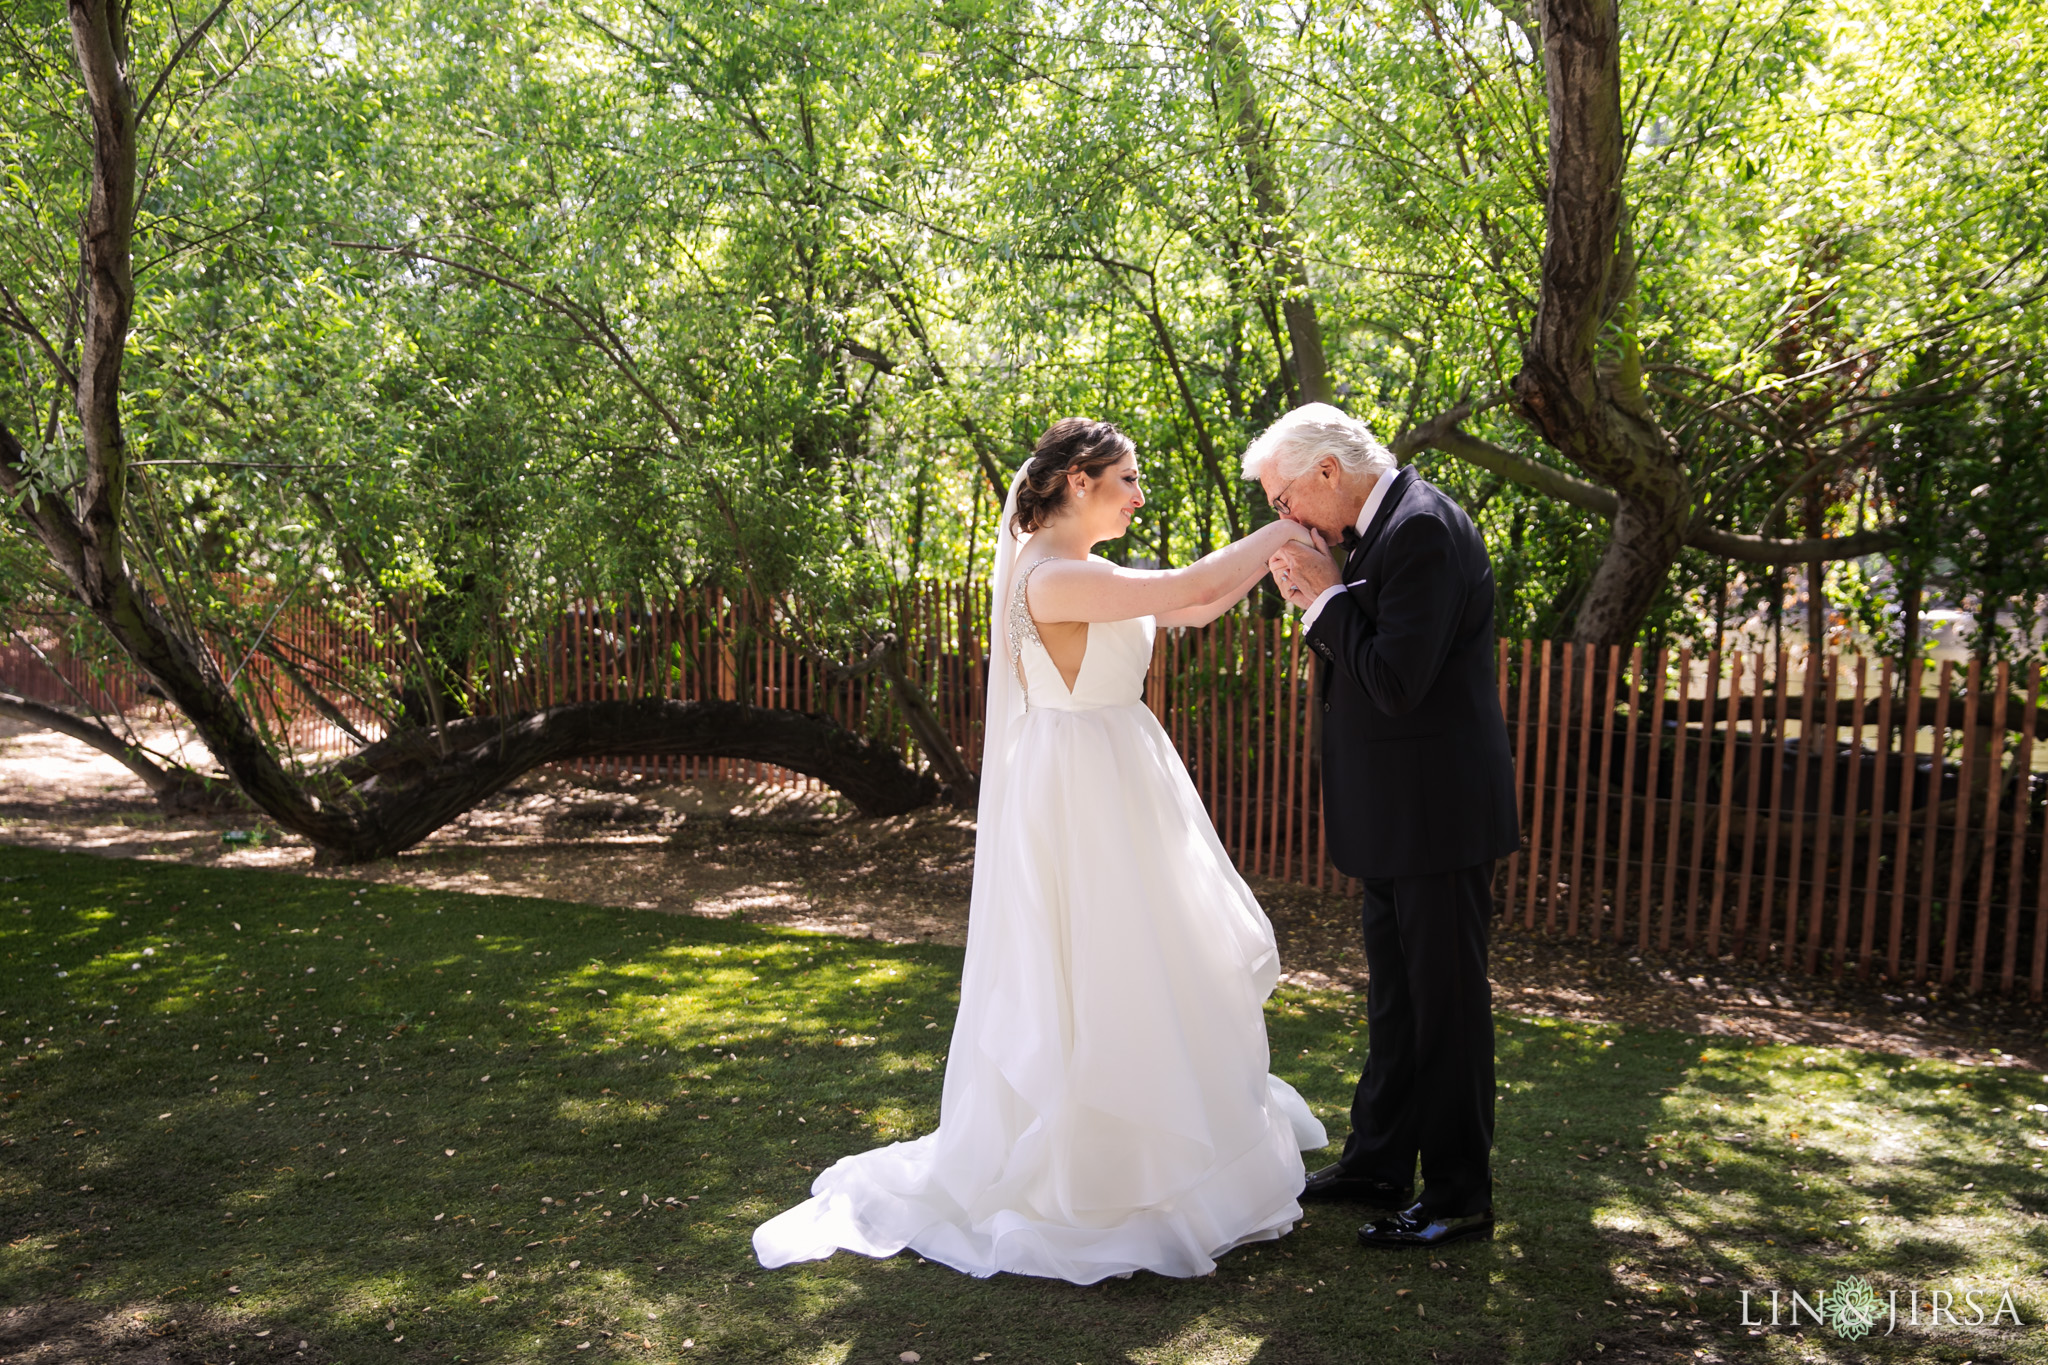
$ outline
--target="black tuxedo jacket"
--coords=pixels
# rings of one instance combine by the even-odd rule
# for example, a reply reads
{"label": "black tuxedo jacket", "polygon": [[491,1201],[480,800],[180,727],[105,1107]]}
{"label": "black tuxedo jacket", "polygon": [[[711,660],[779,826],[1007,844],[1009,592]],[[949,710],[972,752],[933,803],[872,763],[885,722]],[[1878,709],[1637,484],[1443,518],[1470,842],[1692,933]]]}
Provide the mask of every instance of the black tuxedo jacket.
{"label": "black tuxedo jacket", "polygon": [[1461,506],[1407,466],[1398,471],[1373,520],[1348,553],[1343,573],[1346,590],[1324,606],[1307,638],[1319,658],[1325,822],[1332,859],[1341,872],[1361,878],[1395,878],[1451,871],[1507,855],[1520,844],[1513,767],[1496,691],[1493,574],[1481,537]]}

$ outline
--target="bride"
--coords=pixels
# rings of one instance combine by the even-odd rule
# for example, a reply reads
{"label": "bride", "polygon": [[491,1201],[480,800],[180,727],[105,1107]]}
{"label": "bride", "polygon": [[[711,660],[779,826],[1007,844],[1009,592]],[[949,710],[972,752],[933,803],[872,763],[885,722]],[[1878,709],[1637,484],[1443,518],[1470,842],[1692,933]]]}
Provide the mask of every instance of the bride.
{"label": "bride", "polygon": [[1124,569],[1091,554],[1094,545],[1123,535],[1143,502],[1133,443],[1112,424],[1069,417],[1051,426],[1013,483],[1000,525],[992,614],[995,658],[990,673],[974,878],[960,1005],[948,1057],[937,1132],[842,1159],[815,1180],[810,1199],[756,1228],[752,1244],[766,1268],[849,1250],[884,1257],[906,1248],[975,1276],[1017,1272],[1085,1284],[1143,1269],[1174,1276],[1206,1275],[1228,1248],[1285,1235],[1301,1215],[1302,1150],[1323,1148],[1327,1135],[1294,1089],[1271,1074],[1262,1007],[1278,976],[1272,926],[1229,860],[1169,738],[1142,700],[1156,626],[1208,624],[1256,584],[1276,548],[1307,533],[1277,521],[1183,569]]}

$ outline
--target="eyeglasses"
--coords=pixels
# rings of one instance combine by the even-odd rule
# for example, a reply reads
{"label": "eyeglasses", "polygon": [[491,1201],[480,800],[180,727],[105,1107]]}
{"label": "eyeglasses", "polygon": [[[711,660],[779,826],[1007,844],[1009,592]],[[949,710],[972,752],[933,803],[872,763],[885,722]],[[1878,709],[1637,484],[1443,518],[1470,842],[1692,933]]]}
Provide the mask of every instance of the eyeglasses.
{"label": "eyeglasses", "polygon": [[1285,485],[1280,493],[1269,499],[1269,506],[1281,517],[1291,517],[1291,510],[1287,496],[1294,486],[1317,471],[1313,467]]}

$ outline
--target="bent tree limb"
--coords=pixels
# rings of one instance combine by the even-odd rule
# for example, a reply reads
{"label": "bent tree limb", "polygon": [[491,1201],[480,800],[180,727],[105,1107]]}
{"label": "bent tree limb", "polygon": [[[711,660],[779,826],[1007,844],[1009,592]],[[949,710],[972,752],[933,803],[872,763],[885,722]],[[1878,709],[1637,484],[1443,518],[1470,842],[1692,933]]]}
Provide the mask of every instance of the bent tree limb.
{"label": "bent tree limb", "polygon": [[587,701],[506,716],[480,716],[451,721],[440,736],[413,729],[370,746],[329,768],[327,775],[362,815],[349,839],[321,845],[317,860],[329,863],[359,862],[401,852],[542,764],[606,756],[734,757],[776,764],[818,779],[850,798],[864,817],[897,815],[932,804],[941,794],[935,778],[912,771],[895,752],[845,729],[824,716],[733,702],[650,699]]}
{"label": "bent tree limb", "polygon": [[175,811],[211,810],[226,804],[231,791],[225,783],[210,780],[202,774],[178,765],[160,766],[147,752],[100,723],[45,704],[31,701],[11,692],[0,691],[0,715],[72,737],[114,758],[142,782],[163,808]]}

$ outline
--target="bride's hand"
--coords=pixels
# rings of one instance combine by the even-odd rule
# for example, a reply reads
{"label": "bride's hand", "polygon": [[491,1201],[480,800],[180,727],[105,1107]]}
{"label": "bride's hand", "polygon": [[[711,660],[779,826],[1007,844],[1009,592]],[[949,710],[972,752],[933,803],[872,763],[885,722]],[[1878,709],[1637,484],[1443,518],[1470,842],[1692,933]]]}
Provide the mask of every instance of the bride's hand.
{"label": "bride's hand", "polygon": [[1327,544],[1319,533],[1309,531],[1299,539],[1288,538],[1270,557],[1268,563],[1276,585],[1284,599],[1292,605],[1304,609],[1311,604],[1328,588],[1340,581],[1330,558]]}

